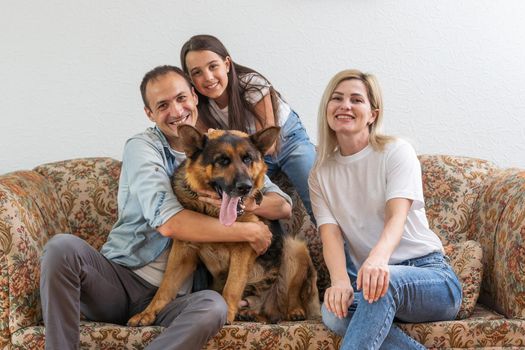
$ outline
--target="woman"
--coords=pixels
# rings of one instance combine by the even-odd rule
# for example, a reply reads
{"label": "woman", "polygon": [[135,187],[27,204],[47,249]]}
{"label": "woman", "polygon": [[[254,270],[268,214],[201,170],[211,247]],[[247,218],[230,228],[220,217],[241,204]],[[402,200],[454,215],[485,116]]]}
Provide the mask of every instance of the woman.
{"label": "woman", "polygon": [[315,160],[315,148],[311,142],[298,116],[282,98],[266,78],[252,69],[235,63],[222,43],[215,37],[208,35],[197,35],[189,39],[182,47],[180,57],[182,68],[191,79],[199,98],[199,122],[197,126],[204,131],[208,128],[225,129],[234,129],[251,133],[271,125],[281,126],[280,146],[269,151],[271,155],[265,156],[265,161],[268,166],[268,175],[272,175],[280,169],[287,175],[298,192],[308,213],[313,219],[308,188],[308,176]]}
{"label": "woman", "polygon": [[455,319],[461,303],[461,285],[443,253],[441,241],[429,228],[425,213],[420,164],[411,145],[402,140],[379,134],[383,116],[383,101],[378,83],[373,75],[354,70],[345,70],[333,76],[322,97],[318,118],[318,155],[309,180],[312,205],[323,244],[323,254],[331,277],[331,286],[326,290],[322,308],[323,322],[332,330],[344,337],[341,349],[373,349],[384,348],[407,349],[423,349],[425,348],[400,330],[393,322],[394,318],[406,322],[420,322]]}

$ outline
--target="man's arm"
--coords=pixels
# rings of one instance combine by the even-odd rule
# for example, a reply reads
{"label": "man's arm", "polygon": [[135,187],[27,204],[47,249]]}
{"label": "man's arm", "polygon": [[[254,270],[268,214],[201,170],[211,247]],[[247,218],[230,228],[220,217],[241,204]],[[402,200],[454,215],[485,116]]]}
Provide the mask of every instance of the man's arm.
{"label": "man's arm", "polygon": [[248,242],[255,251],[259,254],[263,253],[267,249],[271,242],[272,234],[268,227],[261,222],[236,222],[230,226],[226,226],[220,223],[218,219],[213,217],[190,210],[184,209],[173,216],[157,228],[158,232],[167,237],[173,238],[185,241],[200,242]]}

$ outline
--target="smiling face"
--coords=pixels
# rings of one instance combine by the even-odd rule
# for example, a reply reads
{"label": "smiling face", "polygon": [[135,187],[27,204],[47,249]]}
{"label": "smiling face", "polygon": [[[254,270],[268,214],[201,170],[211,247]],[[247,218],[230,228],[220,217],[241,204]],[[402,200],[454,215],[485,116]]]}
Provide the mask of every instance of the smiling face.
{"label": "smiling face", "polygon": [[198,51],[189,51],[185,58],[185,63],[190,77],[196,89],[203,95],[214,100],[218,104],[221,109],[228,105],[228,94],[227,90],[228,82],[228,75],[230,68],[231,61],[229,57],[224,58],[212,51],[206,50],[200,50]]}
{"label": "smiling face", "polygon": [[351,136],[361,140],[368,140],[369,130],[369,125],[373,123],[377,115],[377,110],[373,110],[369,101],[367,88],[361,80],[357,79],[348,79],[340,82],[334,90],[328,102],[326,111],[327,121],[329,126],[336,134],[338,138],[341,136]]}
{"label": "smiling face", "polygon": [[197,107],[198,99],[192,88],[189,85],[185,78],[174,72],[170,72],[149,81],[146,86],[146,92],[145,94],[148,105],[144,108],[148,118],[156,124],[166,137],[172,148],[181,150],[179,145],[180,141],[177,129],[178,124],[186,124],[195,125],[198,115]]}

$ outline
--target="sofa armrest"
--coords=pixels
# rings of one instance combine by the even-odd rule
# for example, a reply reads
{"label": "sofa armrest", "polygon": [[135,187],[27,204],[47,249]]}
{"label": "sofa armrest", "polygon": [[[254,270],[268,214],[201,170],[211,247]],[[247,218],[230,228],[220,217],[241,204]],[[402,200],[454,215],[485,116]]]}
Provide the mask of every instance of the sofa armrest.
{"label": "sofa armrest", "polygon": [[41,311],[39,294],[40,256],[44,245],[51,236],[60,232],[68,232],[69,228],[58,197],[53,186],[41,175],[33,171],[19,171],[0,176],[0,348],[7,347],[10,342],[10,334],[21,328],[38,323],[41,319]]}
{"label": "sofa armrest", "polygon": [[469,231],[472,238],[481,243],[483,250],[484,275],[480,295],[481,302],[510,318],[516,318],[525,319],[525,169],[504,169],[486,178],[478,201],[474,207],[474,211]]}

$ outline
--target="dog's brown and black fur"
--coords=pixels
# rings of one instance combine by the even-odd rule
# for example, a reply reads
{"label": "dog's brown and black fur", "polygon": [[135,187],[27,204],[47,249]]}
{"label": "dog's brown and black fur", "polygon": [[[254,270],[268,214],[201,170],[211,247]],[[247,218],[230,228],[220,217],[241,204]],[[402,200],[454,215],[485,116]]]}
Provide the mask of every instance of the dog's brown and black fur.
{"label": "dog's brown and black fur", "polygon": [[[213,289],[221,292],[228,306],[227,322],[231,324],[238,313],[239,300],[244,297],[250,305],[239,313],[238,318],[272,322],[283,320],[298,320],[318,317],[320,309],[316,280],[316,272],[304,241],[273,231],[272,245],[264,255],[258,256],[248,243],[192,243],[179,241],[174,239],[163,280],[154,298],[146,309],[129,320],[130,325],[148,325],[153,323],[157,314],[176,296],[183,282],[195,269],[200,258],[213,276]],[[185,208],[221,218],[220,210],[214,206],[199,200],[196,192],[200,190],[212,190],[227,198],[238,198],[257,197],[262,198],[260,190],[263,186],[266,169],[263,156],[279,135],[279,127],[269,127],[249,136],[242,132],[216,130],[204,135],[190,125],[182,125],[177,129],[182,138],[187,159],[178,169],[173,180],[174,193]],[[237,221],[257,221],[262,220],[251,212],[243,212],[238,205]],[[272,229],[280,226],[268,223]]]}

